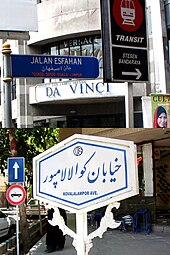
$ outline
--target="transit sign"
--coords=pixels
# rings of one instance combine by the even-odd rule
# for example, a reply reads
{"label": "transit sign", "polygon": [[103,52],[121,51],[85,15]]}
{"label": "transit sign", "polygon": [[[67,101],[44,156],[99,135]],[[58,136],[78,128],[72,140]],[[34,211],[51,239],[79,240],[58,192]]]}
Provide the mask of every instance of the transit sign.
{"label": "transit sign", "polygon": [[12,158],[8,158],[7,162],[8,170],[8,182],[11,183],[23,183],[25,181],[24,178],[24,171],[25,159],[22,157],[10,157]]}
{"label": "transit sign", "polygon": [[131,196],[138,194],[137,162],[136,147],[133,142],[85,135],[75,134],[44,152],[33,158],[33,183],[34,197],[40,200],[53,203],[57,206],[62,207],[74,212],[79,211],[90,211],[93,207],[98,208],[102,206],[107,205],[113,202],[122,200]]}
{"label": "transit sign", "polygon": [[44,55],[19,55],[11,54],[12,62],[12,77],[21,77],[44,78],[70,78],[74,79],[89,78],[97,78],[99,75],[99,66],[98,59],[95,57],[73,56],[54,56],[48,55],[50,56]]}
{"label": "transit sign", "polygon": [[13,185],[9,187],[6,194],[6,197],[9,203],[13,205],[18,205],[22,203],[23,203],[26,198],[26,192],[24,188],[25,187],[23,187],[20,185]]}
{"label": "transit sign", "polygon": [[[101,6],[102,31],[103,49],[103,63],[104,61],[103,71],[104,81],[107,82],[119,81],[122,82],[147,82],[149,77],[148,72],[148,57],[147,42],[146,25],[145,4],[145,0],[108,0],[104,1],[100,0]],[[118,60],[123,59],[121,63]],[[137,59],[133,59],[134,56]],[[124,61],[126,57],[127,61]]]}
{"label": "transit sign", "polygon": [[114,65],[113,72],[114,79],[118,81],[118,80],[123,81],[121,80],[136,81],[148,81],[148,68],[147,55],[147,51],[144,49],[137,49],[118,47],[113,47],[113,61]]}
{"label": "transit sign", "polygon": [[111,24],[111,28],[112,44],[115,45],[142,47],[147,47],[146,27],[145,12],[145,0],[110,0],[110,10]]}

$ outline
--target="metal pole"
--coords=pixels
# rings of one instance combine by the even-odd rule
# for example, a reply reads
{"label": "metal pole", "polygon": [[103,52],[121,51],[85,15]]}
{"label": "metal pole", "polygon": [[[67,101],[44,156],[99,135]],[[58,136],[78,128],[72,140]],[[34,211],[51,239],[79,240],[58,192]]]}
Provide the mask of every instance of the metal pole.
{"label": "metal pole", "polygon": [[126,114],[126,128],[134,128],[134,112],[133,95],[133,84],[132,82],[128,82],[126,83],[127,87],[127,92],[125,96],[125,107],[126,109],[125,108]]}
{"label": "metal pole", "polygon": [[3,127],[8,128],[12,128],[12,114],[11,97],[11,84],[12,78],[11,61],[11,55],[10,43],[9,45],[6,41],[2,46],[2,53],[4,57],[3,60],[3,69],[4,73],[3,76],[3,80],[5,83],[5,94],[4,111],[4,116],[6,116],[5,126]]}
{"label": "metal pole", "polygon": [[17,255],[19,255],[19,218],[18,216],[19,212],[19,208],[17,204],[16,206],[16,236],[17,250]]}
{"label": "metal pole", "polygon": [[101,17],[102,31],[102,38],[103,44],[102,42],[103,54],[103,76],[104,82],[109,82],[113,80],[112,55],[112,47],[111,36],[110,13],[110,4],[108,0],[100,0]]}

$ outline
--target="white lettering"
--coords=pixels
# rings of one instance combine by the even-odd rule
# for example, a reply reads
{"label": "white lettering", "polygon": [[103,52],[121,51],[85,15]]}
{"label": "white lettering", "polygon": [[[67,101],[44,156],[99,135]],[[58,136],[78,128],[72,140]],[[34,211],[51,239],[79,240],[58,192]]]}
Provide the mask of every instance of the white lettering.
{"label": "white lettering", "polygon": [[31,65],[32,64],[53,64],[53,61],[52,57],[32,57]]}
{"label": "white lettering", "polygon": [[116,40],[118,41],[129,42],[140,43],[141,45],[142,41],[143,43],[144,37],[140,37],[128,36],[120,35],[116,35]]}
{"label": "white lettering", "polygon": [[69,65],[82,65],[82,58],[76,57],[78,58],[72,57],[67,57],[69,58],[65,57],[66,58],[62,57],[55,57],[54,60],[54,64]]}

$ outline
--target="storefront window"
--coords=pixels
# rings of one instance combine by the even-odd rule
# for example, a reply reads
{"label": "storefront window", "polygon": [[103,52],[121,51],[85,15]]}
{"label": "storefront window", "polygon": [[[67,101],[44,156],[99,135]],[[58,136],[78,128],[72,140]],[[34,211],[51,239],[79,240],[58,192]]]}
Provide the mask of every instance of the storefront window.
{"label": "storefront window", "polygon": [[74,47],[70,47],[70,55],[75,56],[80,56],[81,55],[81,51],[80,46],[76,46]]}
{"label": "storefront window", "polygon": [[51,55],[59,55],[59,53],[58,46],[53,46],[55,47],[51,47],[50,50]]}
{"label": "storefront window", "polygon": [[100,37],[99,39],[95,39],[94,42],[94,56],[97,57],[97,58],[99,62],[99,76],[100,78],[103,77],[103,65],[102,50],[102,41]]}
{"label": "storefront window", "polygon": [[99,61],[99,77],[100,79],[103,75],[103,70],[102,51],[102,40],[99,36],[95,35],[97,36],[88,36],[79,38],[69,39],[54,43],[43,46],[42,47],[42,54],[49,54],[54,55],[69,56],[67,55],[76,56],[92,56],[96,57]]}

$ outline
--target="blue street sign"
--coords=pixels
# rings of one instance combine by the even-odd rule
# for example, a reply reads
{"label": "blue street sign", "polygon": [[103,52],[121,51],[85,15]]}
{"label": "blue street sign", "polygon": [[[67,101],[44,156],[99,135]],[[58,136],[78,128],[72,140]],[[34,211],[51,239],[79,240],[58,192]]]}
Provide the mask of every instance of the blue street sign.
{"label": "blue street sign", "polygon": [[99,75],[99,63],[96,57],[71,56],[54,56],[48,55],[50,56],[44,55],[15,55],[11,54],[12,64],[12,77],[21,77],[44,78],[73,78],[71,79],[97,78]]}
{"label": "blue street sign", "polygon": [[8,168],[8,180],[9,184],[11,181],[11,183],[15,182],[17,183],[24,182],[24,169],[25,161],[23,157],[11,157],[10,159],[9,157],[7,162]]}

